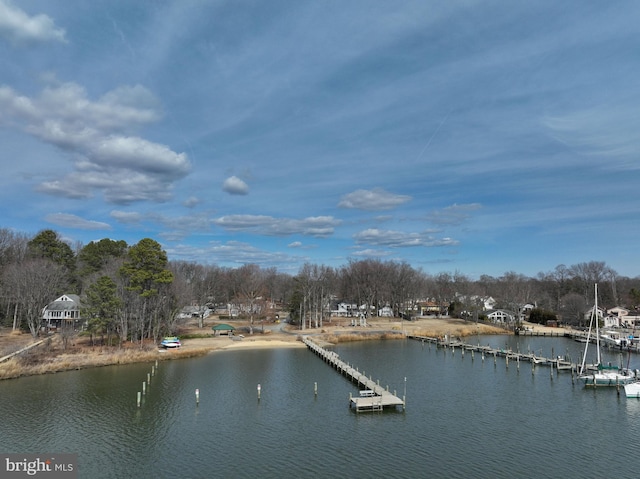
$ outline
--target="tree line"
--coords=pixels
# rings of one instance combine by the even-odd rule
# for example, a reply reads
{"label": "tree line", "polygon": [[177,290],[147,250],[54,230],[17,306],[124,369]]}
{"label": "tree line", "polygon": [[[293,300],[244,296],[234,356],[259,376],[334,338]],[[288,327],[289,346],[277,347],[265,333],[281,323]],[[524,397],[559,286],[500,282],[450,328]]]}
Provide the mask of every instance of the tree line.
{"label": "tree line", "polygon": [[226,307],[229,314],[249,320],[249,324],[273,318],[276,310],[285,309],[301,329],[320,327],[330,318],[331,305],[341,301],[363,307],[366,315],[377,315],[381,308],[389,308],[395,317],[415,316],[417,302],[428,300],[447,308],[446,313],[460,317],[479,316],[480,298],[493,297],[497,302],[495,307],[514,311],[526,303],[536,305],[536,318],[561,317],[564,322],[579,325],[593,300],[593,284],[599,282],[599,304],[606,307],[622,306],[635,311],[640,305],[640,277],[622,277],[600,260],[570,266],[560,265],[553,270],[530,277],[510,271],[499,277],[484,275],[474,280],[459,272],[428,273],[405,262],[371,259],[347,261],[341,268],[305,263],[294,276],[251,263],[232,268],[181,261],[170,261],[158,242],[147,237],[132,246],[121,240],[104,239],[84,245],[69,245],[54,230],[44,230],[31,236],[0,227],[0,324],[15,329],[29,330],[34,337],[40,333],[43,307],[63,294],[75,293],[81,297],[83,326],[93,338],[109,342],[158,340],[164,335],[175,332],[180,310],[190,305],[202,328],[205,308]]}

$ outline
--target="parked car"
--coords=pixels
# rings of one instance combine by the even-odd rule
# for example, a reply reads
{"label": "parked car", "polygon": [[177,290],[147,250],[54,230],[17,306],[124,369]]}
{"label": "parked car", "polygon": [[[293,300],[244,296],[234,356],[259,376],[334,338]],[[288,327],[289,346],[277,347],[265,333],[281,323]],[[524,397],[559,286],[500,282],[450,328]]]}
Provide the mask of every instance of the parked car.
{"label": "parked car", "polygon": [[162,347],[167,348],[179,348],[181,345],[180,341],[178,337],[165,337],[160,344]]}

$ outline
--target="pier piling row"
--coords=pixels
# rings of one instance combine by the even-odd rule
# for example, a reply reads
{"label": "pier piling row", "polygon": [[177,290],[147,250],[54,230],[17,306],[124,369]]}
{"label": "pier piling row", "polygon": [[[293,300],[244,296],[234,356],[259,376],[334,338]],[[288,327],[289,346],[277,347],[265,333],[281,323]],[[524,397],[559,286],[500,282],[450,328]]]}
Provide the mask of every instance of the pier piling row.
{"label": "pier piling row", "polygon": [[305,336],[302,340],[305,345],[312,351],[340,373],[348,378],[359,386],[363,388],[360,392],[360,397],[350,397],[350,407],[355,408],[356,412],[367,411],[382,411],[384,408],[400,406],[405,407],[405,400],[399,398],[382,387],[357,369],[351,366],[340,359],[337,353],[325,349],[312,341],[309,337]]}
{"label": "pier piling row", "polygon": [[538,356],[531,352],[525,353],[515,352],[509,349],[503,349],[493,348],[486,346],[475,345],[452,340],[444,341],[438,338],[424,336],[410,335],[406,338],[435,344],[440,348],[449,348],[453,350],[458,348],[463,351],[468,350],[482,353],[482,356],[503,357],[507,360],[526,361],[536,365],[543,365],[550,366],[558,371],[565,370],[576,372],[578,365],[569,361],[559,357],[549,358]]}

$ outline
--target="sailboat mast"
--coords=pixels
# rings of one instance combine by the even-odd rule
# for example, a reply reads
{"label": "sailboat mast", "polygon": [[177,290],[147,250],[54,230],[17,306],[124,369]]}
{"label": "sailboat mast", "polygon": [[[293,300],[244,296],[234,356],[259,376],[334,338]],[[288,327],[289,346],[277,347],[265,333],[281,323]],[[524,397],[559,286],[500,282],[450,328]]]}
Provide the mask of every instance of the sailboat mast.
{"label": "sailboat mast", "polygon": [[599,333],[599,328],[598,305],[598,296],[597,292],[598,290],[598,286],[596,282],[594,289],[595,296],[594,307],[594,314],[596,322],[596,336],[597,358],[597,364],[600,365],[601,363],[600,342]]}

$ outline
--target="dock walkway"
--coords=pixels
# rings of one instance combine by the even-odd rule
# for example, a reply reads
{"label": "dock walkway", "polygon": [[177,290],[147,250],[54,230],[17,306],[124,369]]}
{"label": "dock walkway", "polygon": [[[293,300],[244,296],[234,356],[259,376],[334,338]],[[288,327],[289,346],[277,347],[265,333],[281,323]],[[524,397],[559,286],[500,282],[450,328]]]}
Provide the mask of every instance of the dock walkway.
{"label": "dock walkway", "polygon": [[356,412],[367,411],[379,411],[389,407],[396,407],[401,406],[404,410],[405,404],[405,400],[398,397],[379,385],[379,381],[375,382],[371,377],[367,377],[364,372],[362,372],[340,359],[338,354],[332,351],[327,350],[317,344],[306,335],[302,340],[305,345],[312,351],[340,373],[363,388],[360,392],[360,397],[350,397],[350,407],[354,407]]}
{"label": "dock walkway", "polygon": [[432,337],[413,335],[407,335],[407,338],[435,344],[440,348],[461,349],[463,356],[465,351],[477,352],[481,354],[483,361],[486,356],[493,356],[494,360],[498,357],[504,357],[508,364],[508,360],[514,360],[518,363],[521,361],[529,362],[535,365],[543,365],[550,366],[559,371],[564,370],[573,371],[577,371],[577,364],[571,362],[562,357],[557,357],[549,358],[538,356],[531,352],[523,353],[509,349],[499,349],[488,346],[475,345],[453,340],[444,340]]}

